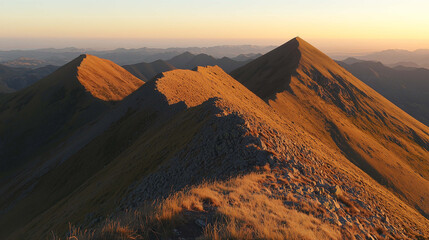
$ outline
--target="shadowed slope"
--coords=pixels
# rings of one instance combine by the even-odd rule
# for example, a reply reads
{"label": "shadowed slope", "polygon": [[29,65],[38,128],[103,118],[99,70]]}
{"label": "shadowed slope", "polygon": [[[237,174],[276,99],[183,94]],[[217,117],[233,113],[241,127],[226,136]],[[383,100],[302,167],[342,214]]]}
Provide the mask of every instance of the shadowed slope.
{"label": "shadowed slope", "polygon": [[251,90],[268,102],[271,106],[286,117],[304,128],[327,145],[340,149],[347,158],[366,172],[375,179],[406,199],[414,206],[425,214],[429,214],[429,134],[429,128],[416,120],[397,107],[349,73],[324,54],[300,38],[296,38],[269,53],[234,71],[232,75]]}
{"label": "shadowed slope", "polygon": [[109,61],[88,55],[82,55],[30,87],[18,92],[5,95],[0,97],[0,160],[0,172],[4,173],[14,167],[18,167],[26,160],[49,149],[50,144],[57,144],[61,139],[65,139],[68,135],[81,126],[95,119],[102,113],[109,108],[109,103],[102,100],[111,101],[120,100],[138,88],[143,82],[133,76],[122,68]]}
{"label": "shadowed slope", "polygon": [[[287,44],[283,45],[276,49],[254,60],[242,67],[235,70],[230,74],[233,76],[238,76],[238,80],[243,82],[242,83],[257,95],[263,99],[269,99],[274,97],[276,93],[282,92],[286,90],[290,90],[290,85],[291,77],[295,72],[301,58],[301,54],[298,48],[299,44],[298,41],[291,41]],[[281,69],[281,71],[274,71],[271,69]]]}
{"label": "shadowed slope", "polygon": [[149,63],[144,63],[146,62],[131,65],[127,65],[123,66],[126,70],[143,81],[146,82],[150,80],[158,74],[162,72],[169,71],[177,68],[175,68],[175,67],[165,61],[161,60],[159,60]]}

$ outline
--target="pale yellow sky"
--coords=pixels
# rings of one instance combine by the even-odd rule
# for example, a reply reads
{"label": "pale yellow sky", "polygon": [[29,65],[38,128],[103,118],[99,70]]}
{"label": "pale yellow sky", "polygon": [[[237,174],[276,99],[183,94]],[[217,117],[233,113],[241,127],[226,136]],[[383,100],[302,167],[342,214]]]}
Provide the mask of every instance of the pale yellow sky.
{"label": "pale yellow sky", "polygon": [[126,42],[130,39],[159,39],[170,40],[173,44],[175,39],[189,40],[190,44],[197,39],[203,39],[202,43],[216,42],[220,44],[252,44],[277,45],[295,36],[299,36],[330,51],[368,51],[391,48],[401,48],[411,50],[422,48],[429,48],[429,2],[416,0],[405,1],[389,0],[367,1],[369,0],[351,1],[327,0],[323,1],[309,0],[298,1],[278,0],[261,1],[251,0],[220,0],[216,1],[206,0],[160,0],[156,1],[132,0],[77,0],[68,2],[49,0],[16,0],[0,2],[0,42],[0,48],[7,48],[5,39],[34,39],[36,44],[37,39],[78,39],[81,44],[86,39],[117,39],[117,43]]}

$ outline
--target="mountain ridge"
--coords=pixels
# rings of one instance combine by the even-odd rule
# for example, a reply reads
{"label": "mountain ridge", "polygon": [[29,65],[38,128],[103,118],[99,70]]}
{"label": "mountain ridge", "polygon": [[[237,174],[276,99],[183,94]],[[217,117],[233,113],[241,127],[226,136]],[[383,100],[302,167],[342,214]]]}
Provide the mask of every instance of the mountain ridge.
{"label": "mountain ridge", "polygon": [[166,61],[177,68],[182,69],[193,69],[199,66],[214,66],[216,65],[222,68],[227,73],[243,65],[249,61],[248,59],[241,61],[234,60],[228,57],[216,58],[207,54],[202,53],[195,55],[189,52],[185,52],[185,53],[178,55]]}
{"label": "mountain ridge", "polygon": [[[318,137],[325,143],[342,151],[347,158],[381,183],[399,188],[398,192],[408,199],[414,199],[413,204],[427,215],[429,210],[428,197],[417,185],[428,187],[428,176],[425,169],[429,158],[428,147],[429,139],[427,127],[404,112],[349,73],[327,56],[300,38],[295,38],[284,45],[238,69],[232,72],[233,76],[276,109],[304,126],[307,131]],[[393,159],[401,166],[397,169],[389,167]],[[292,54],[292,61],[284,61],[284,56]],[[408,180],[398,180],[399,175]],[[273,83],[279,87],[272,88]],[[410,154],[414,157],[411,161]]]}

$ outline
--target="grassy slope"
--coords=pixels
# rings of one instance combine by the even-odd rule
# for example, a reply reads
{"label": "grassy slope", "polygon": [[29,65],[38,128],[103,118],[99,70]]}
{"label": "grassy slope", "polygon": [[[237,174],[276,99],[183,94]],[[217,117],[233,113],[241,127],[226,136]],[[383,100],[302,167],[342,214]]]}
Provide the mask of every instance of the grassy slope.
{"label": "grassy slope", "polygon": [[[20,227],[28,220],[45,210],[66,195],[93,173],[94,167],[89,160],[88,169],[76,171],[82,175],[74,183],[66,178],[55,178],[48,174],[41,178],[38,185],[32,186],[38,179],[39,172],[32,173],[30,169],[43,172],[45,161],[50,158],[51,151],[60,147],[62,143],[84,125],[91,124],[102,114],[111,108],[112,104],[101,99],[112,101],[126,97],[144,83],[119,66],[110,61],[87,55],[82,55],[39,82],[28,88],[13,94],[1,96],[2,108],[0,115],[0,136],[4,137],[1,148],[2,157],[1,172],[3,179],[25,170],[29,172],[27,176],[18,176],[10,180],[20,184],[28,182],[19,189],[2,190],[7,196],[0,200],[0,206],[8,206],[16,203],[11,212],[2,217],[1,231],[2,235],[11,229]],[[21,199],[22,190],[27,198]],[[46,185],[42,185],[46,179],[50,179]],[[29,216],[25,220],[21,220],[23,215]],[[55,195],[51,190],[55,188]],[[32,180],[27,182],[26,177]],[[19,184],[11,186],[15,188]],[[92,87],[98,89],[93,91]]]}
{"label": "grassy slope", "polygon": [[81,85],[93,96],[104,101],[120,101],[140,87],[145,83],[134,76],[123,68],[109,60],[102,59],[91,55],[83,55],[84,59],[78,68],[77,78]]}
{"label": "grassy slope", "polygon": [[260,96],[269,102],[269,104],[286,117],[305,128],[309,132],[329,146],[340,149],[347,158],[368,173],[375,179],[384,184],[409,201],[412,205],[426,213],[429,213],[429,169],[428,158],[429,128],[417,121],[394,105],[339,66],[325,55],[301,39],[294,39],[287,44],[235,71],[232,75]]}
{"label": "grassy slope", "polygon": [[[96,215],[106,216],[115,209],[119,201],[124,195],[129,185],[155,169],[162,161],[170,158],[188,142],[204,122],[196,122],[195,114],[198,114],[198,109],[190,109],[164,125],[153,128],[149,127],[154,124],[155,115],[146,113],[131,114],[123,119],[104,134],[97,138],[86,147],[50,174],[44,176],[40,183],[40,189],[34,190],[39,197],[30,197],[28,201],[37,206],[47,198],[42,194],[47,191],[52,193],[52,189],[57,189],[61,192],[55,191],[56,203],[51,208],[51,203],[45,204],[45,212],[30,222],[20,234],[18,233],[10,239],[19,239],[29,233],[33,236],[43,236],[51,230],[62,232],[66,230],[67,222],[78,222],[83,220],[88,213],[92,212]],[[22,216],[25,212],[11,213],[11,217]],[[24,201],[23,206],[28,207],[29,203]],[[66,180],[62,176],[69,176]],[[175,135],[170,134],[175,130]],[[135,139],[129,138],[134,135]],[[63,182],[58,182],[61,178]]]}
{"label": "grassy slope", "polygon": [[1,163],[0,175],[14,168],[22,166],[25,161],[47,151],[66,138],[78,128],[98,117],[112,105],[111,101],[121,100],[141,86],[143,82],[133,76],[124,69],[110,61],[87,55],[82,55],[32,86],[16,93],[0,96],[0,146],[0,157],[6,160]]}
{"label": "grassy slope", "polygon": [[[185,145],[204,122],[197,121],[199,115],[198,110],[190,110],[180,115],[163,128],[155,128],[145,120],[150,111],[146,108],[136,113],[131,114],[113,127],[113,129],[103,134],[63,164],[46,175],[42,177],[32,194],[18,205],[4,217],[2,222],[3,230],[27,224],[21,217],[28,214],[29,208],[33,214],[27,218],[29,222],[37,214],[45,212],[27,225],[25,232],[37,232],[42,233],[57,226],[66,227],[66,221],[81,220],[88,211],[93,208],[98,209],[99,213],[106,213],[112,210],[115,200],[119,199],[128,185],[144,175],[144,173],[157,166],[159,162],[168,159]],[[199,68],[199,72],[180,70],[165,73],[165,77],[157,80],[155,89],[164,95],[168,104],[173,105],[185,100],[186,106],[197,106],[212,97],[224,94],[231,101],[238,102],[247,101],[237,96],[237,94],[245,91],[251,94],[249,90],[237,83],[219,68],[215,67],[211,69]],[[39,231],[32,228],[32,223],[40,229],[40,223],[58,218],[52,217],[52,214],[64,214],[64,212],[57,209],[62,204],[70,205],[66,212],[73,215],[61,217],[65,222],[55,221],[55,226],[48,223]],[[98,172],[105,173],[103,182],[123,181],[123,184],[105,185],[106,189],[93,190],[97,187],[96,179],[89,178]],[[243,104],[243,108],[258,112],[256,104]],[[150,84],[140,90],[144,94],[151,95],[145,89],[154,87]],[[265,104],[261,100],[254,96],[248,95],[260,104]],[[85,180],[91,186],[91,190],[84,190]],[[183,85],[183,77],[191,78],[187,85]],[[60,205],[50,208],[51,204],[60,200]],[[69,196],[77,195],[73,200],[67,200]],[[53,194],[51,198],[46,199],[46,195]],[[140,128],[148,129],[139,133]],[[115,163],[116,167],[108,168]],[[79,194],[74,193],[67,195],[77,190]],[[218,81],[223,78],[221,85]],[[136,140],[129,136],[136,136]],[[82,209],[81,213],[75,209]],[[142,160],[136,162],[136,158]],[[129,174],[123,175],[124,171]],[[176,132],[172,136],[171,132]],[[111,189],[117,187],[121,189]],[[108,201],[104,205],[103,201]],[[94,205],[84,205],[88,203]]]}
{"label": "grassy slope", "polygon": [[1,158],[9,161],[2,161],[2,170],[7,170],[11,167],[21,166],[21,162],[47,149],[39,148],[50,143],[55,139],[58,141],[58,137],[65,137],[79,126],[93,119],[107,108],[105,104],[86,93],[84,89],[76,79],[77,73],[77,67],[82,60],[78,58],[44,79],[38,82],[31,87],[15,93],[1,96],[0,123],[0,136],[3,136],[1,150],[2,154]]}

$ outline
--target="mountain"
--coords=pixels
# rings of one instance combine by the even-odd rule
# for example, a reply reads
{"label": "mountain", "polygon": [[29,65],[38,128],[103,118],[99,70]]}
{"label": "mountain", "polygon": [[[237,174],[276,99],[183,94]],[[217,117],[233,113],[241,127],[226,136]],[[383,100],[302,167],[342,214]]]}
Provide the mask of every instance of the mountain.
{"label": "mountain", "polygon": [[379,61],[388,66],[401,65],[405,63],[409,66],[410,65],[417,65],[420,67],[429,68],[429,50],[423,49],[412,51],[403,50],[396,49],[386,50],[369,54],[367,55],[357,57],[362,60],[373,61]]}
{"label": "mountain", "polygon": [[257,58],[263,55],[259,53],[254,54],[256,53],[251,53],[249,54],[241,54],[233,58],[232,59],[232,60],[239,61],[249,61]]}
{"label": "mountain", "polygon": [[145,82],[149,81],[159,73],[171,70],[176,69],[175,67],[165,61],[161,60],[159,60],[149,63],[144,63],[146,62],[130,65],[126,65],[122,67],[132,74],[140,79]]}
{"label": "mountain", "polygon": [[[187,68],[187,63],[191,61],[195,56],[195,55],[189,52],[185,52],[183,53],[178,55],[168,60],[168,62],[177,68],[183,69]],[[210,60],[214,61],[214,58],[210,58],[212,57],[205,55],[201,55],[204,56]]]}
{"label": "mountain", "polygon": [[172,48],[149,48],[145,47],[141,48],[133,48],[129,49],[121,48],[110,50],[96,50],[90,49],[68,48],[56,49],[52,48],[29,50],[20,50],[0,51],[0,63],[4,62],[12,64],[15,66],[30,65],[34,66],[42,64],[45,65],[55,65],[59,66],[65,64],[70,61],[79,56],[80,53],[84,52],[106,59],[113,61],[120,65],[128,65],[140,62],[150,62],[158,60],[167,60],[185,52],[190,52],[194,54],[199,54],[204,53],[218,58],[227,57],[231,58],[243,54],[263,54],[273,49],[273,46],[236,45],[227,45],[223,46],[204,47]]}
{"label": "mountain", "polygon": [[396,62],[398,63],[391,64],[388,66],[393,68],[400,67],[406,67],[415,68],[419,68],[421,67],[417,64],[413,62]]}
{"label": "mountain", "polygon": [[[378,123],[366,105],[367,113],[360,115],[375,121],[362,130],[353,125],[367,119],[351,120],[354,107],[343,94],[355,94],[355,100],[363,104],[370,95],[379,107],[387,107],[387,117],[392,107],[414,129],[415,135],[424,141],[426,136],[416,127],[425,127],[404,113],[301,39],[296,39],[239,69],[235,73],[247,73],[243,69],[248,67],[250,83],[286,95],[293,90],[290,101],[274,104],[276,99],[266,90],[257,91],[266,96],[262,98],[226,73],[219,67],[197,67],[192,70],[176,69],[158,75],[103,112],[93,121],[85,123],[69,134],[58,145],[48,146],[42,162],[27,168],[6,184],[0,181],[0,239],[44,239],[49,238],[104,239],[195,239],[201,237],[208,239],[357,239],[369,238],[416,239],[429,236],[429,220],[414,208],[415,189],[421,189],[424,204],[426,187],[421,179],[425,176],[426,159],[417,162],[421,175],[409,180],[411,166],[407,163],[428,152],[396,132],[392,136],[409,148],[409,160],[399,160],[395,157],[400,148],[391,147],[392,153],[387,152],[366,131]],[[371,177],[358,165],[351,150],[355,145],[356,135],[341,137],[344,129],[358,131],[370,138],[357,142],[364,147],[371,141],[369,152],[375,156],[382,150],[391,161],[390,168],[382,173],[397,174],[396,169],[402,167],[403,176],[393,175],[399,180],[405,179],[411,201],[405,199],[394,189],[402,185],[386,185],[371,173]],[[307,68],[341,71],[347,79],[333,79],[343,84],[340,92],[331,78],[327,79],[319,75],[314,79],[333,87],[329,91],[319,88],[325,99],[314,93],[315,85],[308,85],[309,78],[298,80],[280,73],[294,72],[294,66],[302,75]],[[319,118],[323,114],[332,117],[331,134],[325,132]],[[401,118],[395,120],[395,126],[403,127]],[[334,96],[345,103],[334,105]],[[362,95],[356,88],[362,88],[367,95]],[[382,157],[376,170],[385,163]],[[339,149],[331,136],[344,148]],[[270,82],[276,84],[277,90],[269,86]],[[285,111],[285,106],[289,106],[294,111]],[[337,121],[345,124],[335,128]],[[317,111],[317,107],[325,107],[324,111]],[[394,130],[383,128],[386,134]],[[293,86],[287,87],[289,77]]]}
{"label": "mountain", "polygon": [[178,68],[181,69],[193,69],[199,66],[213,66],[218,65],[227,72],[229,72],[245,64],[247,61],[236,61],[226,57],[219,59],[213,57],[206,54],[201,54],[195,55],[189,52],[184,53],[180,54],[167,61],[159,60],[149,63],[144,62],[136,64],[122,66],[127,70],[135,76],[142,80],[146,82],[150,80],[158,74],[160,73]]}
{"label": "mountain", "polygon": [[7,82],[5,81],[8,79],[13,77],[17,75],[22,75],[23,73],[24,72],[28,70],[29,69],[24,69],[12,68],[2,65],[0,65],[0,92],[4,92],[3,93],[7,92],[11,92],[14,90],[10,87],[9,87]]}
{"label": "mountain", "polygon": [[364,61],[356,58],[350,57],[341,61],[342,62],[348,64],[352,64]]}
{"label": "mountain", "polygon": [[40,153],[45,146],[56,143],[78,127],[93,120],[109,107],[109,102],[121,100],[140,86],[143,82],[112,62],[89,55],[82,55],[33,85],[21,91],[0,96],[0,157],[1,161],[0,165],[1,173],[7,172],[11,169],[20,166],[22,162]]}
{"label": "mountain", "polygon": [[229,58],[225,57],[218,59],[215,58],[206,54],[201,54],[195,55],[188,52],[183,53],[167,61],[169,63],[177,68],[182,69],[192,69],[198,66],[214,66],[216,65],[222,68],[224,71],[229,72],[247,63],[247,61],[236,61]]}
{"label": "mountain", "polygon": [[429,70],[423,68],[401,67],[390,68],[379,62],[363,61],[352,64],[347,64],[343,62],[338,63],[355,76],[409,114],[429,127]]}
{"label": "mountain", "polygon": [[399,195],[427,217],[429,213],[429,162],[429,128],[416,120],[400,109],[341,67],[327,56],[300,38],[296,38],[240,68],[230,74],[264,100],[271,106],[298,125],[302,126],[316,138],[325,144],[341,152],[346,158],[373,178]]}
{"label": "mountain", "polygon": [[[270,238],[290,235],[299,238],[310,239],[316,236],[327,239],[358,235],[379,236],[402,238],[426,234],[429,221],[373,180],[365,175],[342,155],[310,135],[299,125],[284,117],[241,84],[217,67],[199,67],[195,70],[172,70],[150,81],[122,101],[113,112],[108,112],[104,116],[121,113],[119,119],[82,148],[78,149],[66,160],[35,181],[32,191],[0,218],[1,227],[9,229],[21,228],[10,235],[9,239],[42,238],[48,234],[67,231],[68,222],[95,228],[70,232],[78,239],[127,236],[139,239],[155,238],[165,230],[180,237],[193,238],[206,234],[209,239],[218,234],[224,238],[248,238],[253,235],[259,238]],[[104,223],[101,219],[113,212],[125,218],[114,217],[112,221]],[[212,233],[205,229],[212,229],[213,224],[218,224],[213,229],[223,228]],[[260,216],[267,223],[262,227],[258,222]],[[97,128],[97,124],[91,124],[85,132],[92,132],[90,128]],[[407,232],[402,229],[401,224],[414,229]],[[339,226],[353,226],[359,223],[363,229]],[[249,211],[260,214],[255,220]],[[163,198],[155,205],[149,202]],[[51,194],[48,199],[42,194]],[[229,226],[235,230],[225,230]]]}
{"label": "mountain", "polygon": [[9,88],[5,85],[1,84],[0,87],[0,95],[4,93],[12,91],[9,89],[11,88]]}
{"label": "mountain", "polygon": [[30,58],[22,57],[17,59],[1,63],[2,64],[9,67],[34,68],[38,68],[43,67],[50,64],[48,64],[46,61]]}
{"label": "mountain", "polygon": [[17,68],[5,66],[0,64],[0,86],[3,86],[3,88],[0,88],[0,92],[6,93],[7,92],[13,92],[24,88],[33,84],[39,80],[50,74],[55,71],[59,67],[50,65],[34,69],[22,68]]}

